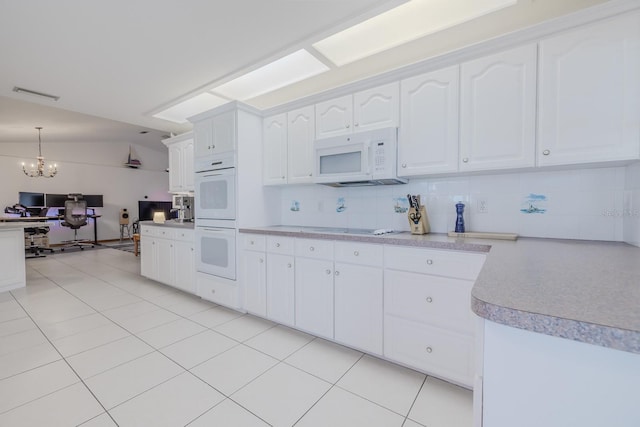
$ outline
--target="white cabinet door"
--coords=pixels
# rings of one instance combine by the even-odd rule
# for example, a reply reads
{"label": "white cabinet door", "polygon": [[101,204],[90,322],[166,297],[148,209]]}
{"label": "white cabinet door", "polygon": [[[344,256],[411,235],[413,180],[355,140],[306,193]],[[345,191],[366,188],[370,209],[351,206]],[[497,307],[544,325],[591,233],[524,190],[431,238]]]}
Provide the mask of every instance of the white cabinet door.
{"label": "white cabinet door", "polygon": [[635,13],[587,26],[544,40],[540,44],[539,139],[537,154],[539,166],[637,159],[640,155],[640,14]]}
{"label": "white cabinet door", "polygon": [[242,272],[242,280],[244,288],[244,308],[251,313],[260,316],[267,317],[266,291],[266,264],[265,260],[266,256],[265,252],[243,251]]}
{"label": "white cabinet door", "polygon": [[335,340],[344,344],[354,347],[372,354],[382,355],[383,349],[383,270],[380,268],[341,263],[335,263],[334,285],[335,299]]}
{"label": "white cabinet door", "polygon": [[339,98],[319,103],[315,105],[316,129],[316,139],[347,134],[352,132],[353,122],[353,99],[352,95],[347,95]]}
{"label": "white cabinet door", "polygon": [[196,294],[195,270],[196,272],[195,261],[194,242],[177,241],[173,243],[174,247],[173,255],[175,268],[174,275],[173,286],[184,291],[192,294]]}
{"label": "white cabinet door", "polygon": [[183,191],[195,191],[194,180],[194,139],[190,139],[185,141],[182,145],[182,155],[181,160],[182,178],[183,186],[182,184]]}
{"label": "white cabinet door", "polygon": [[503,169],[533,167],[535,162],[536,59],[537,47],[534,43],[461,64],[460,145],[460,161],[459,166],[461,171]]}
{"label": "white cabinet door", "polygon": [[155,239],[155,245],[157,253],[157,275],[156,280],[162,283],[172,285],[174,282],[174,258],[173,254],[174,248],[174,243],[172,240],[164,239]]}
{"label": "white cabinet door", "polygon": [[287,183],[287,118],[285,113],[263,119],[263,185],[278,185]]}
{"label": "white cabinet door", "polygon": [[398,147],[398,176],[417,176],[438,173],[454,172],[458,171],[459,65],[409,78],[401,81],[401,118]]}
{"label": "white cabinet door", "polygon": [[25,269],[24,246],[24,232],[21,228],[16,230],[4,230],[0,231],[0,292],[9,290],[25,286],[26,282]]}
{"label": "white cabinet door", "polygon": [[169,192],[178,192],[183,191],[182,167],[183,161],[182,162],[183,152],[182,147],[180,143],[174,143],[168,147],[169,167]]}
{"label": "white cabinet door", "polygon": [[205,157],[211,154],[211,147],[213,138],[213,134],[212,119],[208,118],[194,123],[193,130],[194,128],[195,152],[195,157]]}
{"label": "white cabinet door", "polygon": [[391,127],[397,127],[399,120],[399,83],[395,82],[390,84],[356,93],[353,98],[353,128],[354,132]]}
{"label": "white cabinet door", "polygon": [[143,234],[140,241],[141,275],[154,280],[158,277],[157,270],[157,254],[155,238],[144,235]]}
{"label": "white cabinet door", "polygon": [[295,279],[294,256],[286,255],[267,253],[267,276],[266,280],[267,292],[267,318],[286,325],[293,326],[295,322],[294,312],[295,302],[295,292],[294,281]]}
{"label": "white cabinet door", "polygon": [[212,118],[212,139],[211,154],[218,154],[224,152],[232,151],[235,149],[236,133],[236,111],[228,111]]}
{"label": "white cabinet door", "polygon": [[288,161],[288,183],[293,184],[312,183],[314,162],[313,155],[313,145],[315,137],[315,123],[314,106],[310,105],[287,113],[287,131]]}
{"label": "white cabinet door", "polygon": [[334,274],[332,261],[296,257],[295,291],[295,326],[316,335],[333,340],[334,310],[334,297],[333,280]]}

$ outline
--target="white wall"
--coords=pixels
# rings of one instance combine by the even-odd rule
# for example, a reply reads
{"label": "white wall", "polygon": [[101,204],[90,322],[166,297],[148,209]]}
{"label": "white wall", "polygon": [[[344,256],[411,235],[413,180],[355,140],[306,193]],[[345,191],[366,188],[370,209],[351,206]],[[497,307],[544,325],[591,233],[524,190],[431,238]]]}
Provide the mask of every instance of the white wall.
{"label": "white wall", "polygon": [[[138,216],[137,201],[139,200],[170,200],[168,189],[168,173],[164,172],[168,165],[168,156],[166,148],[159,140],[157,150],[136,145],[133,146],[143,164],[140,169],[131,169],[123,166],[128,156],[129,144],[115,143],[43,143],[42,149],[46,164],[57,163],[59,172],[54,178],[31,178],[24,175],[21,169],[21,162],[29,164],[33,162],[37,153],[37,144],[23,143],[0,143],[0,208],[18,203],[18,192],[22,191],[65,194],[75,192],[87,194],[103,194],[104,206],[96,211],[103,216],[97,222],[98,240],[118,239],[120,235],[119,218],[119,210],[127,207],[133,219]],[[58,221],[50,221],[50,242],[54,243],[73,238],[73,232],[66,227],[60,226]],[[78,230],[79,238],[93,238],[93,223]]]}
{"label": "white wall", "polygon": [[622,212],[624,227],[624,241],[635,246],[640,246],[640,162],[627,166],[626,173],[626,178],[623,208]]}
{"label": "white wall", "polygon": [[[633,208],[637,213],[640,202],[638,179],[640,163],[626,167],[597,168],[560,171],[545,171],[411,180],[407,185],[338,189],[316,185],[283,187],[281,191],[281,223],[288,225],[303,225],[369,228],[391,228],[397,230],[409,231],[406,212],[396,212],[396,205],[407,207],[405,200],[408,193],[419,194],[427,209],[432,232],[445,233],[454,229],[455,219],[455,202],[462,201],[465,205],[466,231],[513,232],[523,236],[618,241],[638,239],[639,218],[623,216],[625,194],[633,198]],[[545,200],[533,201],[534,205],[545,213],[524,213],[520,210],[528,207],[530,194],[544,196]],[[478,202],[481,198],[487,202],[488,213],[478,213]],[[340,198],[344,199],[345,211],[335,212]],[[299,211],[290,210],[294,201],[298,201]],[[626,224],[629,236],[622,230]]]}

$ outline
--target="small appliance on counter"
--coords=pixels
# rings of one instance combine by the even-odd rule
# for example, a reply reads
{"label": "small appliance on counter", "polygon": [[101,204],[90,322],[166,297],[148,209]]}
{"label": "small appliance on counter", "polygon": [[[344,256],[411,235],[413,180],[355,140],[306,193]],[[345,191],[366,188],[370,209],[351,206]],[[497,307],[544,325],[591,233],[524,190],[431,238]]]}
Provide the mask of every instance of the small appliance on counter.
{"label": "small appliance on counter", "polygon": [[408,194],[407,197],[409,204],[408,217],[411,233],[417,235],[428,234],[430,231],[430,227],[425,206],[421,204],[419,195],[414,195]]}
{"label": "small appliance on counter", "polygon": [[188,222],[193,221],[194,217],[194,197],[185,195],[174,195],[173,199],[171,212],[177,212],[178,214],[175,220],[177,222]]}

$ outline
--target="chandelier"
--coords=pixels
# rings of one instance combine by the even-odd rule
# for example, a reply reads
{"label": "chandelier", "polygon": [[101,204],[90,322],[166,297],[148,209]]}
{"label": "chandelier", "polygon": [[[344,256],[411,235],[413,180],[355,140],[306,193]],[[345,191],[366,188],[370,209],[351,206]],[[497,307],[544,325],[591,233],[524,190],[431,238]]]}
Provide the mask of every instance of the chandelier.
{"label": "chandelier", "polygon": [[57,173],[57,164],[47,166],[49,167],[45,171],[45,165],[44,158],[41,151],[41,133],[42,127],[35,127],[38,131],[39,154],[36,158],[36,164],[31,163],[31,169],[26,169],[24,161],[22,164],[22,167],[24,174],[30,177],[41,177],[50,178],[54,177]]}

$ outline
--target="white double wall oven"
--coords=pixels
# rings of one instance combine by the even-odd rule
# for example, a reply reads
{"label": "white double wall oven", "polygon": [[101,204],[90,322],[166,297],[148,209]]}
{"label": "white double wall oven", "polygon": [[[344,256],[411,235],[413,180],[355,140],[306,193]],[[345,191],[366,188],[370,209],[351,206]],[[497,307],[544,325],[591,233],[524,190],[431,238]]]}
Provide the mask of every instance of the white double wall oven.
{"label": "white double wall oven", "polygon": [[196,208],[195,212],[196,220],[195,226],[196,246],[196,267],[199,272],[213,275],[232,280],[236,280],[236,156],[234,152],[231,152],[196,160],[195,169],[195,192]]}

